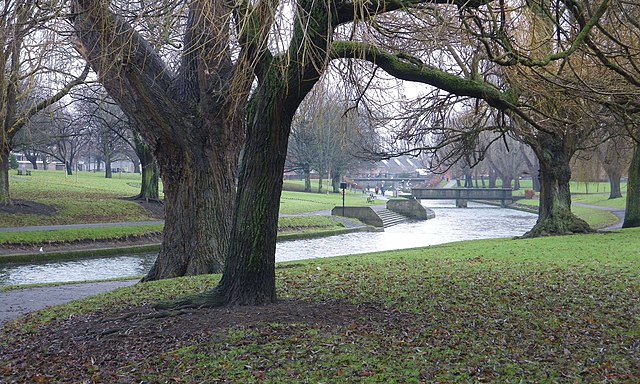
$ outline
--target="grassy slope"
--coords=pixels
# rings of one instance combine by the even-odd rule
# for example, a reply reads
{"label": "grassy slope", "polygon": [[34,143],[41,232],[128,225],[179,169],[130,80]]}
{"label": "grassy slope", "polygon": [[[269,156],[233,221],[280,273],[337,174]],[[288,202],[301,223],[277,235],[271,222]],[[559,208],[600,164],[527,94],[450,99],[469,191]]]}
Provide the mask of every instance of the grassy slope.
{"label": "grassy slope", "polygon": [[[213,340],[153,356],[142,362],[131,362],[132,366],[148,368],[139,378],[151,382],[177,377],[186,382],[403,382],[469,382],[484,381],[517,382],[640,382],[640,358],[638,342],[640,335],[640,250],[637,245],[640,228],[615,233],[523,240],[487,240],[456,243],[425,248],[293,263],[277,269],[279,298],[375,307],[380,316],[357,318],[348,326],[309,322],[303,320],[246,327],[241,324],[224,330]],[[208,289],[216,283],[218,276],[203,276],[144,284],[46,310],[12,325],[7,336],[27,332],[41,324],[93,311],[110,311]]]}
{"label": "grassy slope", "polygon": [[140,186],[140,175],[132,174],[119,174],[110,179],[104,178],[104,174],[88,172],[78,172],[72,176],[68,176],[62,171],[37,171],[32,171],[32,176],[10,176],[10,192],[13,199],[27,200],[54,206],[58,209],[58,214],[53,216],[15,215],[0,213],[0,227],[17,226],[105,222],[132,221],[153,220],[139,204],[124,199],[138,194]]}

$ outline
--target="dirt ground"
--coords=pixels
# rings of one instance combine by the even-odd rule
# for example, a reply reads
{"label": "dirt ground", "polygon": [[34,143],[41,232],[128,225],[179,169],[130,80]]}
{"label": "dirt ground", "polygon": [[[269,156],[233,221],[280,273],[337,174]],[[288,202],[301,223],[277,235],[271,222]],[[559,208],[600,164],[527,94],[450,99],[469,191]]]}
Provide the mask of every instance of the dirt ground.
{"label": "dirt ground", "polygon": [[36,202],[16,199],[12,200],[12,205],[0,205],[0,212],[11,214],[26,214],[48,216],[53,216],[57,213],[57,209],[53,206],[42,204]]}
{"label": "dirt ground", "polygon": [[143,372],[162,370],[152,358],[181,347],[221,339],[230,327],[252,328],[271,323],[304,323],[343,327],[363,319],[370,321],[381,321],[390,315],[377,308],[366,306],[354,306],[342,303],[313,303],[301,301],[282,301],[276,304],[258,307],[204,308],[180,312],[159,312],[148,306],[135,307],[116,314],[105,315],[99,313],[62,320],[51,326],[44,327],[31,334],[9,335],[7,329],[5,335],[0,335],[0,339],[10,336],[14,338],[9,344],[0,341],[0,354],[5,362],[0,369],[0,382],[4,376],[7,383],[40,382],[138,382]]}

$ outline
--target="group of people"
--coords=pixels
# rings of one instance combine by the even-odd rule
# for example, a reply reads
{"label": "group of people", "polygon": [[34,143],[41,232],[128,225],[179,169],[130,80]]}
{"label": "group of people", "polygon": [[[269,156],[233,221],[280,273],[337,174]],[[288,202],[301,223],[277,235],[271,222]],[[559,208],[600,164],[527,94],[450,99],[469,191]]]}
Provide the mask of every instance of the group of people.
{"label": "group of people", "polygon": [[[383,197],[385,194],[385,190],[384,185],[380,186],[380,187],[376,185],[374,189],[376,195],[381,194]],[[366,192],[370,192],[370,186],[368,183],[366,186]]]}

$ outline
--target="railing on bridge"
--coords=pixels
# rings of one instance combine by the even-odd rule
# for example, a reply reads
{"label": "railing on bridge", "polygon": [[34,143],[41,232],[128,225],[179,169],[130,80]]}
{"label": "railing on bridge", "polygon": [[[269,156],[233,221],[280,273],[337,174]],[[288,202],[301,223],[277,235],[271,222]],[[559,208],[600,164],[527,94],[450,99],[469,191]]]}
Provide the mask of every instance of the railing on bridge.
{"label": "railing on bridge", "polygon": [[411,191],[414,198],[422,200],[428,199],[449,200],[456,200],[456,207],[467,207],[467,200],[501,200],[501,207],[505,207],[513,201],[512,189],[508,188],[413,188]]}

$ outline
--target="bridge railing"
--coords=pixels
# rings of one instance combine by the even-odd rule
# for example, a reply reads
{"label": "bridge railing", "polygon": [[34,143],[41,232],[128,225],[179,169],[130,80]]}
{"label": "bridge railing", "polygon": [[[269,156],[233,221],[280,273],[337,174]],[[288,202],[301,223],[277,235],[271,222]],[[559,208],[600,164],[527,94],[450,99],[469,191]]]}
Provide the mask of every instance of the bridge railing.
{"label": "bridge railing", "polygon": [[411,191],[414,198],[422,200],[430,199],[447,200],[451,199],[457,201],[456,205],[460,207],[466,207],[466,200],[500,200],[503,207],[513,201],[512,189],[508,188],[413,188]]}

